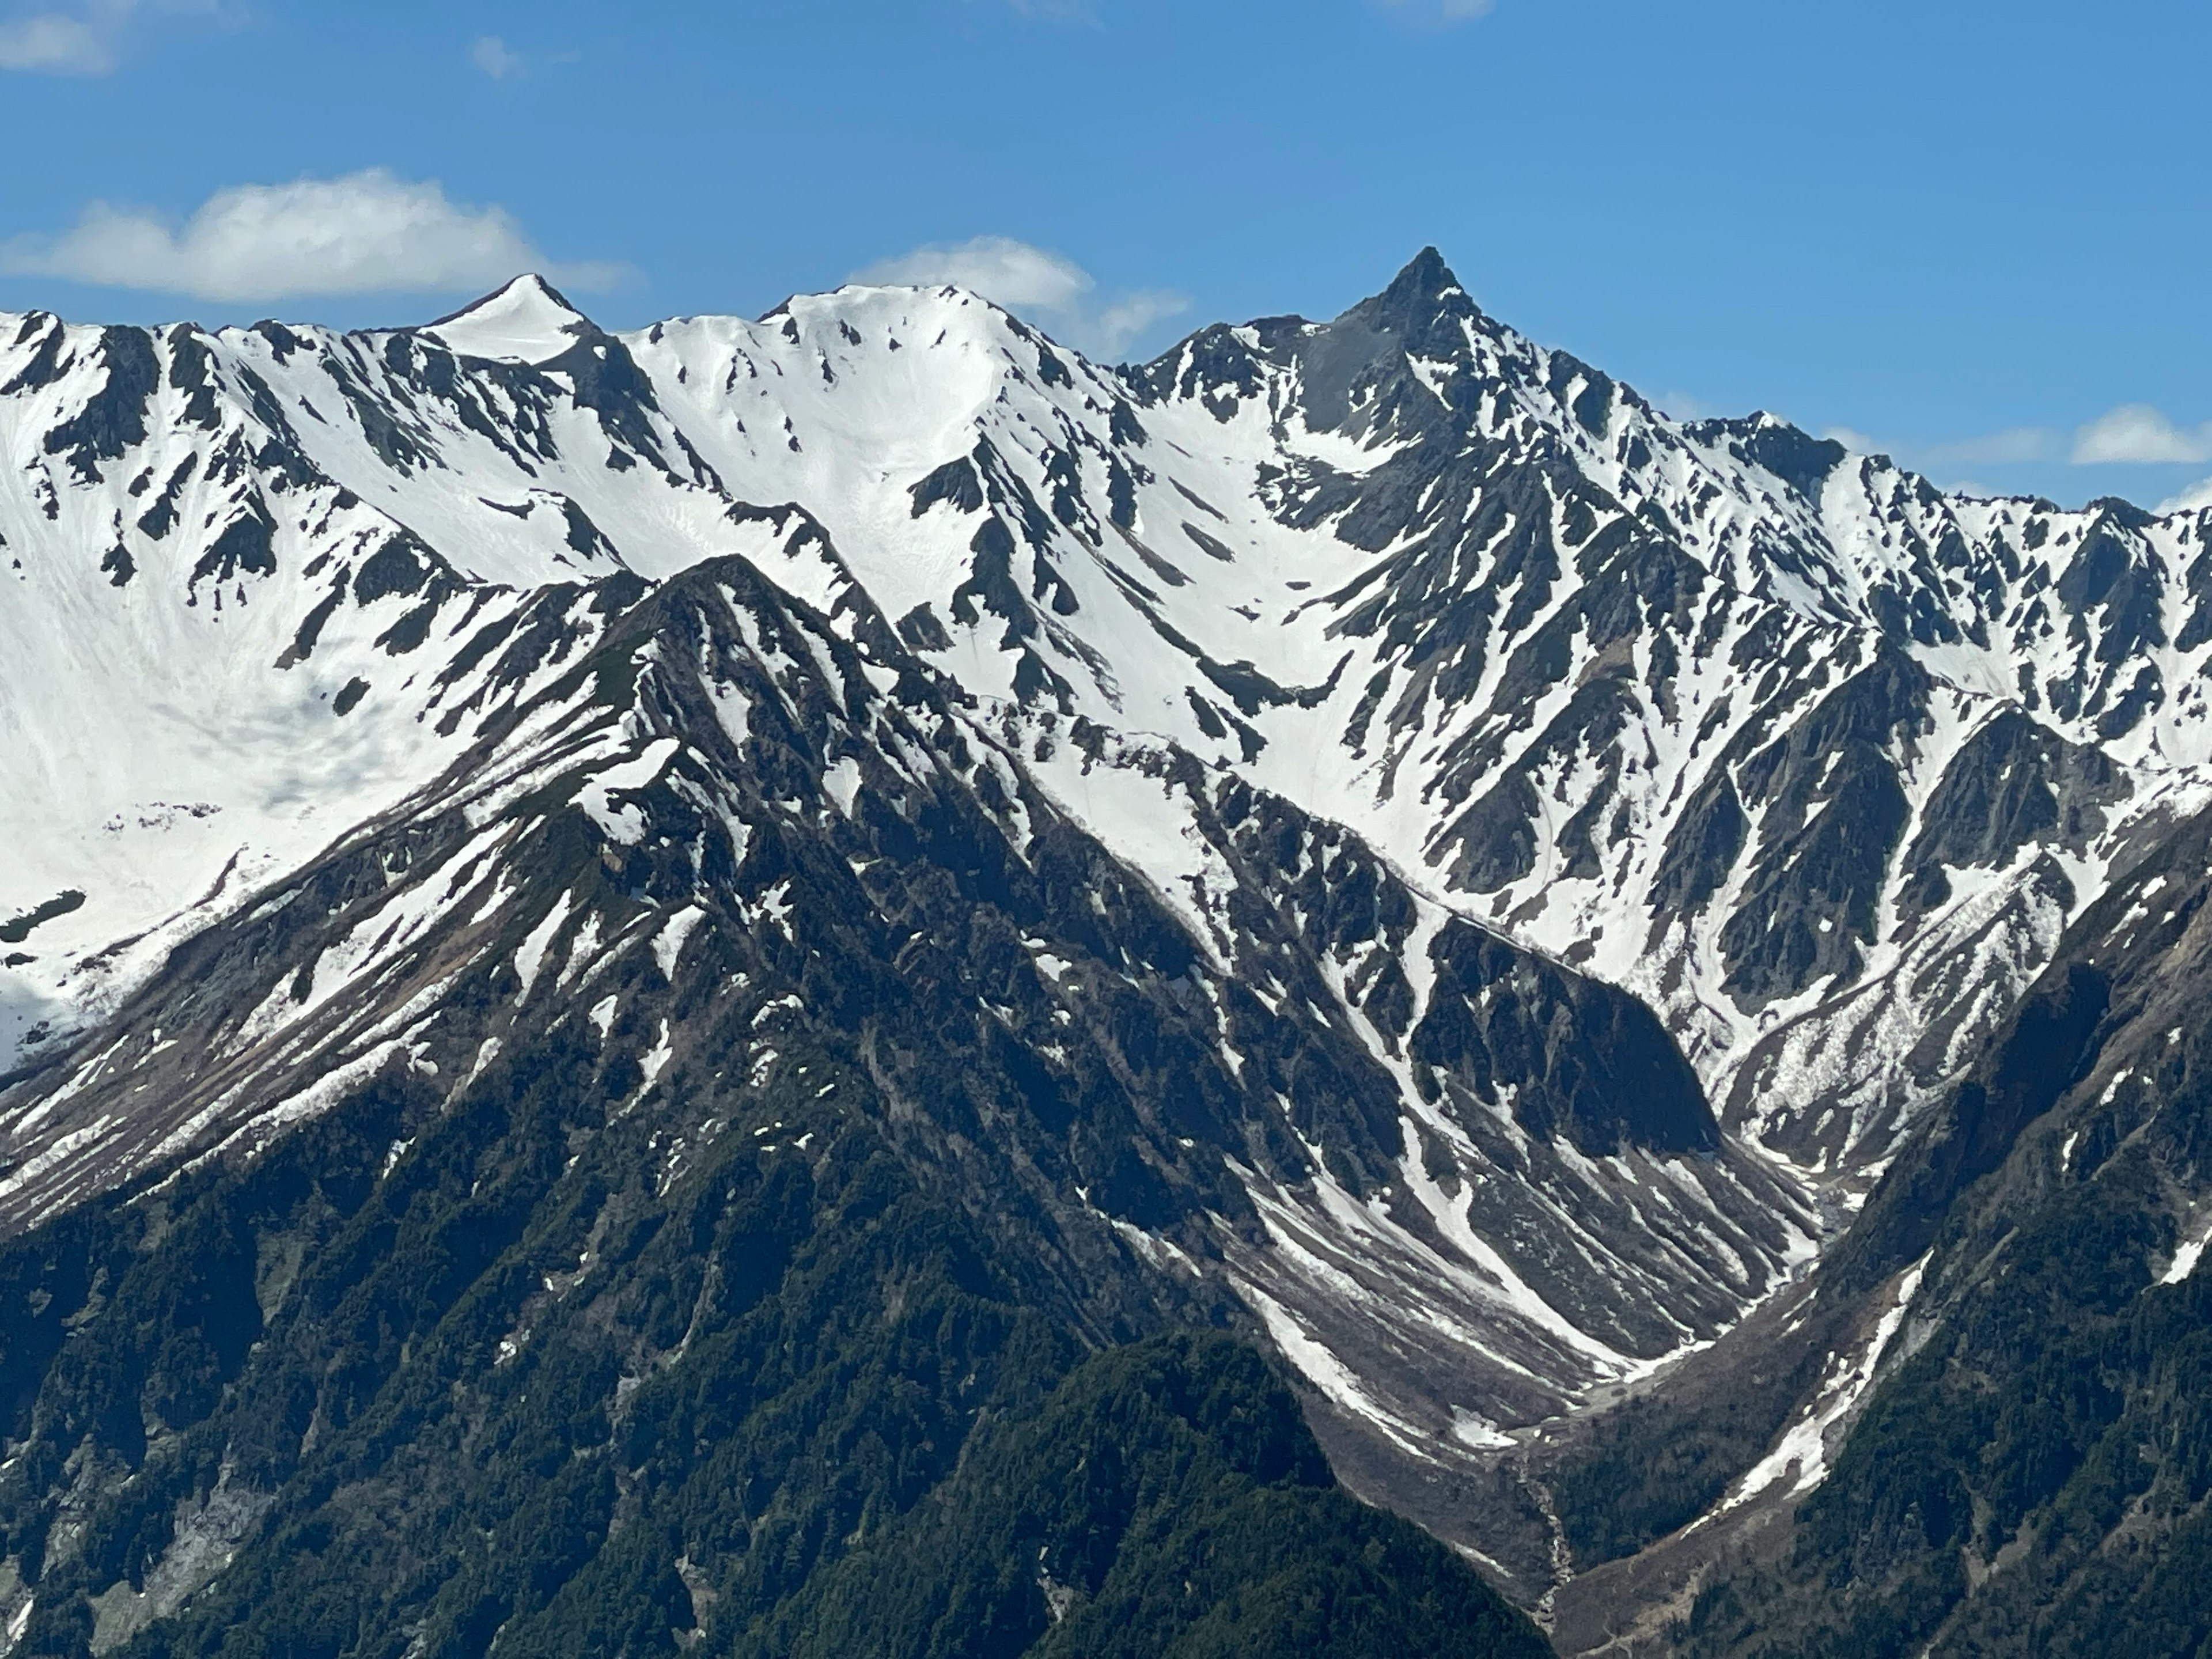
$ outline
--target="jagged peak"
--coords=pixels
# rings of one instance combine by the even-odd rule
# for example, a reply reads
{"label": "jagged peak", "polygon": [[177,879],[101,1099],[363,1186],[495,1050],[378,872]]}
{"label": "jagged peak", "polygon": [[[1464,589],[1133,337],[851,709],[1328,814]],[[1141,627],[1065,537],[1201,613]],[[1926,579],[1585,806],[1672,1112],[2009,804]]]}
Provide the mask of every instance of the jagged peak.
{"label": "jagged peak", "polygon": [[1767,410],[1759,409],[1745,416],[1710,418],[1681,423],[1681,430],[1693,441],[1728,450],[1741,460],[1762,467],[1808,503],[1818,503],[1826,479],[1850,459],[1854,451],[1837,439],[1816,435]]}
{"label": "jagged peak", "polygon": [[1434,301],[1453,290],[1464,288],[1433,245],[1425,246],[1400,271],[1381,297],[1387,304],[1403,305],[1420,301]]}
{"label": "jagged peak", "polygon": [[1324,332],[1335,338],[1321,348],[1325,355],[1337,358],[1346,353],[1379,363],[1398,351],[1414,358],[1459,360],[1467,352],[1469,328],[1504,341],[1510,335],[1487,320],[1435,246],[1426,246],[1402,268],[1385,289],[1350,308],[1330,323]]}
{"label": "jagged peak", "polygon": [[579,341],[598,332],[597,327],[542,276],[526,272],[469,305],[423,327],[418,331],[434,337],[461,356],[539,364],[566,354]]}
{"label": "jagged peak", "polygon": [[1482,316],[1467,289],[1433,246],[1424,247],[1379,294],[1353,307],[1346,316],[1407,336],[1421,334],[1438,320],[1447,317],[1462,320]]}

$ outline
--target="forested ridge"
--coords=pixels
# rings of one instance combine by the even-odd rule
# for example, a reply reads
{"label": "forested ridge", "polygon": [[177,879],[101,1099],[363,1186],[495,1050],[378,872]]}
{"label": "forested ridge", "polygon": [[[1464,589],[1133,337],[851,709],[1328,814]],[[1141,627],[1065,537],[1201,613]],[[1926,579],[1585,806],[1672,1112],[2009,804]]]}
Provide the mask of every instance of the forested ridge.
{"label": "forested ridge", "polygon": [[1250,1346],[1210,1330],[1087,1351],[1052,1289],[922,1185],[866,1120],[801,1088],[760,1103],[769,1136],[737,1135],[658,1194],[649,1118],[611,1121],[586,1054],[556,1042],[526,1064],[495,1066],[450,1113],[422,1085],[392,1076],[241,1168],[217,1164],[71,1213],[0,1250],[9,1459],[0,1486],[8,1558],[38,1589],[19,1653],[159,1656],[721,1653],[915,1655],[1532,1654],[1546,1650],[1533,1628],[1440,1544],[1336,1488],[1286,1388]]}

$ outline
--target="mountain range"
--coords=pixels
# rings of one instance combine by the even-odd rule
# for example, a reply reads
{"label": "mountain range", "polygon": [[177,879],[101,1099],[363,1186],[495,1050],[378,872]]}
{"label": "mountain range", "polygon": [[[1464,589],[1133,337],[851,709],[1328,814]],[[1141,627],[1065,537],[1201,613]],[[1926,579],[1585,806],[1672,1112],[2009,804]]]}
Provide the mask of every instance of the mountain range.
{"label": "mountain range", "polygon": [[0,316],[0,1637],[9,1652],[1522,1652],[1695,1653],[2185,1651],[2212,1636],[2212,1600],[2192,1593],[2212,1454],[2195,1407],[2194,1268],[2210,1216],[2192,1079],[2211,759],[2212,514],[1964,497],[1771,416],[1689,422],[1486,315],[1432,250],[1342,317],[1208,327],[1143,367],[1098,366],[966,291],[866,287],[611,335],[532,276],[419,329],[92,327]]}

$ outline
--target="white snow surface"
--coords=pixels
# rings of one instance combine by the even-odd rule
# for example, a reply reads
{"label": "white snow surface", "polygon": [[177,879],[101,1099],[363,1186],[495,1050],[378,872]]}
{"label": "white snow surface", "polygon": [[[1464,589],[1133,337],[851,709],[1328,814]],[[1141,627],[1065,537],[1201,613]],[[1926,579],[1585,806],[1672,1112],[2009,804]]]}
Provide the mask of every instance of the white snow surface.
{"label": "white snow surface", "polygon": [[550,362],[574,347],[580,338],[596,331],[587,319],[572,308],[540,276],[523,276],[458,314],[422,330],[461,356],[532,364]]}
{"label": "white snow surface", "polygon": [[2192,1276],[2203,1257],[2209,1244],[2212,1244],[2212,1225],[2209,1225],[2195,1237],[2185,1240],[2179,1248],[2172,1262],[2161,1277],[2160,1283],[2169,1285],[2182,1283]]}

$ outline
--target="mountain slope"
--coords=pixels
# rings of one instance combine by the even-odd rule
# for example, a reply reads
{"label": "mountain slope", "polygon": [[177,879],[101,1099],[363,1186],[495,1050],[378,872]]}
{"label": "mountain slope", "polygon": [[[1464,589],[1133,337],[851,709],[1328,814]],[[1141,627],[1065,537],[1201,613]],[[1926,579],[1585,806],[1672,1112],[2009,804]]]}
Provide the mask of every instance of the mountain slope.
{"label": "mountain slope", "polygon": [[[1309,1387],[1309,1416],[1342,1475],[1468,1548],[1530,1604],[1598,1556],[1633,1553],[1718,1502],[1801,1409],[1848,1414],[1864,1382],[1827,1358],[1873,1340],[1906,1261],[1821,1304],[1807,1271],[1911,1149],[2079,918],[2204,801],[2205,516],[1963,500],[1772,420],[1680,424],[1597,371],[1504,329],[1430,252],[1344,317],[1206,330],[1143,368],[1103,369],[958,290],[859,289],[611,336],[533,278],[416,331],[81,329],[40,314],[0,323],[0,501],[12,868],[0,873],[0,1225],[54,1239],[89,1202],[161,1215],[163,1183],[259,1165],[308,1125],[392,1090],[442,1121],[549,1065],[580,1073],[559,1135],[612,1138],[662,1205],[742,1121],[811,1154],[831,1113],[1019,1273],[1003,1299],[1093,1345],[1127,1341],[1197,1311],[1267,1335]],[[1553,1467],[1558,1421],[1730,1368],[1784,1326],[1793,1370],[1692,1480],[1670,1487],[1630,1452],[1580,1486]],[[63,1447],[16,1503],[44,1528],[143,1478],[121,1428],[118,1463]],[[27,1360],[23,1434],[62,1372]],[[1636,1487],[1616,1527],[1593,1521],[1590,1494]]]}
{"label": "mountain slope", "polygon": [[1875,1194],[1859,1227],[1822,1270],[1819,1297],[1839,1304],[1872,1286],[1904,1284],[1863,1380],[1874,1384],[1828,1441],[1826,1478],[1808,1490],[1778,1537],[1706,1577],[1655,1652],[2166,1654],[2197,1650],[2212,1633],[2201,1583],[2208,1522],[2202,1249],[2208,1196],[2200,1012],[2206,994],[2205,870],[2212,823],[2200,817],[2169,839],[2080,921],[2039,984]]}
{"label": "mountain slope", "polygon": [[[696,1639],[750,1651],[815,1604],[823,1572],[951,1479],[972,1437],[1037,1406],[1084,1353],[1189,1322],[1242,1322],[1220,1274],[1180,1270],[1262,1237],[1231,1159],[1290,1182],[1309,1154],[1292,1126],[1222,1058],[1218,979],[1167,906],[1042,799],[866,608],[847,611],[853,638],[735,559],[705,563],[650,594],[619,578],[593,593],[605,635],[520,708],[502,708],[449,776],[189,942],[80,1060],[10,1097],[14,1143],[33,1151],[6,1177],[17,1324],[5,1336],[12,1455],[0,1484],[20,1650],[482,1652],[486,1645],[665,1653]],[[1209,1601],[1147,1617],[1218,1644],[1274,1631],[1315,1653],[1415,1638],[1440,1654],[1528,1650],[1529,1628],[1444,1551],[1318,1489],[1311,1451],[1246,1472],[1258,1512],[1308,1516],[1302,1542],[1255,1559],[1243,1508],[1114,1558],[1139,1583],[1188,1550],[1217,1557]],[[1368,1128],[1366,1089],[1300,1087],[1307,1123],[1352,1182],[1396,1154]],[[1320,1014],[1278,1026],[1270,1060],[1326,1079],[1365,1062]],[[1326,1516],[1368,1530],[1381,1559],[1345,1579],[1326,1553]],[[1285,1419],[1290,1402],[1245,1359],[1234,1410]],[[1211,1424],[1176,1440],[1211,1456],[1235,1451]],[[836,1606],[885,1594],[853,1567]],[[1339,1610],[1298,1613],[1316,1586],[1338,1583]]]}
{"label": "mountain slope", "polygon": [[[1171,751],[1109,752],[1102,734],[979,719],[938,683],[862,599],[834,619],[785,594],[747,562],[709,562],[651,592],[618,576],[574,602],[605,631],[530,699],[497,708],[449,775],[189,942],[79,1056],[13,1091],[2,1121],[17,1163],[0,1181],[0,1212],[20,1226],[112,1185],[155,1180],[181,1158],[246,1155],[389,1068],[416,1072],[458,1100],[495,1060],[579,1024],[597,1036],[611,1097],[666,1108],[687,1146],[734,1121],[705,1103],[763,1087],[799,1032],[836,1033],[881,1115],[944,1161],[988,1165],[1011,1249],[1052,1254],[1071,1286],[1127,1256],[1237,1286],[1288,1350],[1312,1362],[1345,1428],[1414,1470],[1494,1449],[1501,1421],[1538,1415],[1720,1328],[1805,1243],[1790,1190],[1721,1137],[1688,1070],[1645,1010],[1425,903],[1352,838]],[[1042,778],[1072,798],[1088,787],[1152,794],[1152,835],[1194,866],[1198,879],[1155,889],[1060,811]],[[1311,1358],[1334,1349],[1364,1356],[1357,1373]]]}

